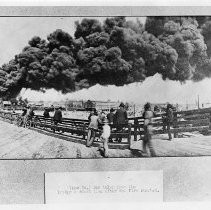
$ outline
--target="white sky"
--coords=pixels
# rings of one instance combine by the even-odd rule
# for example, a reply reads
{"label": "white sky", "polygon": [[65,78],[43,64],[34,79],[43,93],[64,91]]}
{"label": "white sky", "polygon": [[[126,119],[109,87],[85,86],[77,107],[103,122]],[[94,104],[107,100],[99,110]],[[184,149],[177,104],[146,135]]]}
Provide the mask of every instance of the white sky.
{"label": "white sky", "polygon": [[[50,100],[81,99],[85,99],[107,100],[107,99],[125,101],[132,101],[138,103],[145,103],[146,101],[163,103],[167,101],[177,103],[195,103],[198,93],[202,102],[211,102],[211,79],[207,79],[197,83],[194,83],[190,81],[182,85],[178,82],[172,81],[163,81],[159,75],[156,75],[147,79],[142,83],[133,84],[122,87],[117,87],[113,86],[103,87],[97,85],[87,90],[82,90],[71,94],[63,95],[60,93],[53,90],[48,90],[44,95],[43,93],[29,90],[23,90],[20,94],[24,97],[26,97],[30,100]],[[46,39],[47,35],[57,29],[61,29],[73,35],[75,28],[73,23],[77,20],[82,21],[83,17],[18,17],[0,17],[0,65],[8,61],[13,58],[15,54],[19,53],[32,37],[36,35],[40,36],[42,38]],[[102,22],[105,18],[96,17]],[[142,17],[140,19],[143,23],[146,19]],[[131,19],[135,20],[136,18],[132,17],[126,19]]]}

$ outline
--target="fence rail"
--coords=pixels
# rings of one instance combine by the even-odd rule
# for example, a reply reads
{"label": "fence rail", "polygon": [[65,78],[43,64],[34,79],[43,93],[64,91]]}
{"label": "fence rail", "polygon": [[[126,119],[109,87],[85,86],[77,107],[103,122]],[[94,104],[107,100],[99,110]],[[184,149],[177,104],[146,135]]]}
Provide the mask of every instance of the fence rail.
{"label": "fence rail", "polygon": [[[54,136],[59,137],[63,138],[61,139],[66,139],[70,140],[70,137],[76,137],[79,139],[78,143],[80,143],[85,144],[88,131],[88,120],[75,119],[65,118],[62,119],[62,122],[57,125],[54,125],[51,117],[49,118],[44,118],[43,116],[39,115],[35,115],[32,120],[30,124],[29,128],[37,130],[42,130],[52,134],[52,131],[56,131],[58,130],[62,131],[62,133],[58,133]],[[111,138],[123,138],[123,142],[109,142],[109,148],[114,149],[130,149],[131,145],[131,123],[127,124],[121,125],[123,129],[119,131],[117,130],[117,126],[112,124],[111,129]],[[0,111],[0,118],[5,121],[15,124],[17,124],[17,120],[21,116],[18,114],[2,111]],[[101,129],[96,132],[96,137],[100,137],[101,133]],[[100,144],[99,142],[93,142],[96,146]],[[62,134],[65,133],[70,134],[69,136],[67,135]]]}
{"label": "fence rail", "polygon": [[[211,108],[207,108],[205,109],[193,110],[174,112],[174,117],[170,131],[176,138],[179,133],[196,131],[204,133],[208,133],[210,128],[211,116]],[[35,115],[33,122],[33,128],[44,130],[55,130],[59,129],[64,132],[73,135],[75,135],[81,138],[81,141],[85,141],[87,135],[88,129],[88,120],[67,118],[63,118],[61,123],[57,126],[53,125],[52,118],[45,118],[40,115]],[[132,142],[142,138],[143,134],[143,125],[144,121],[143,117],[132,117],[128,119],[128,124],[122,125],[123,129],[120,131],[117,130],[117,125],[111,125],[111,138],[124,138],[124,141],[120,143],[118,142],[109,143],[109,148],[131,148]],[[164,119],[165,117],[165,113],[160,113],[155,115],[152,123],[154,130],[154,134],[163,134],[169,132],[165,127],[165,123]],[[0,118],[11,123],[15,124],[20,116],[19,114],[2,111],[0,111]],[[99,137],[101,132],[99,131],[96,136]]]}

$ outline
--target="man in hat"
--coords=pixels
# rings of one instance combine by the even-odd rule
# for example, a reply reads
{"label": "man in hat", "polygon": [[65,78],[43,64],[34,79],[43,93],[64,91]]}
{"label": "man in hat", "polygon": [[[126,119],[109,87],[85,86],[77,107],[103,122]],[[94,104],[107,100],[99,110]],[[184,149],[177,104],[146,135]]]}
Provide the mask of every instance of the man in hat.
{"label": "man in hat", "polygon": [[[124,103],[120,103],[119,110],[118,108],[114,116],[114,121],[117,126],[116,125],[117,131],[118,132],[120,132],[123,128],[126,123],[127,125],[128,120],[127,113],[125,109]],[[116,140],[119,142],[123,141],[122,140],[122,138],[117,138]]]}
{"label": "man in hat", "polygon": [[27,113],[27,108],[24,107],[22,110],[21,116],[24,117]]}
{"label": "man in hat", "polygon": [[98,130],[99,126],[99,118],[97,110],[95,109],[92,115],[90,116],[89,121],[88,131],[86,145],[88,147],[90,147],[93,143],[95,139],[96,131]]}
{"label": "man in hat", "polygon": [[50,118],[49,109],[46,107],[45,106],[43,114],[44,118]]}
{"label": "man in hat", "polygon": [[33,107],[31,107],[28,115],[28,118],[30,122],[30,126],[34,126],[34,119],[35,113],[34,112],[35,108]]}
{"label": "man in hat", "polygon": [[[114,114],[115,116],[114,111],[116,111],[112,108],[111,108],[109,113],[107,115],[108,122],[110,125],[115,123],[114,120]],[[109,142],[113,142],[112,138],[110,136],[109,138]]]}
{"label": "man in hat", "polygon": [[[49,109],[46,107],[45,106],[43,114],[44,118],[44,124],[46,125],[48,117],[49,118],[50,118]],[[46,127],[43,128],[46,129]]]}
{"label": "man in hat", "polygon": [[32,106],[28,106],[27,109],[27,111],[24,117],[24,127],[30,126],[34,125],[33,124],[32,120],[35,114],[34,112],[34,108]]}
{"label": "man in hat", "polygon": [[154,116],[154,114],[151,109],[151,105],[150,103],[146,103],[144,106],[144,111],[143,115],[144,121],[144,127],[143,125],[144,131],[143,148],[143,152],[146,153],[147,153],[147,147],[149,148],[151,156],[156,156],[155,152],[153,148],[151,140],[152,138],[152,119]]}
{"label": "man in hat", "polygon": [[93,114],[97,112],[98,111],[94,108],[90,113],[88,117],[88,120],[90,124],[91,116],[95,115]]}
{"label": "man in hat", "polygon": [[[54,112],[53,120],[55,127],[59,124],[57,123],[61,123],[62,121],[62,116],[61,107],[56,107],[55,114]],[[55,133],[55,128],[53,130]],[[59,128],[56,129],[59,131]]]}
{"label": "man in hat", "polygon": [[169,103],[167,103],[166,114],[165,119],[164,126],[167,127],[167,131],[169,140],[170,141],[172,140],[172,136],[170,130],[173,123],[174,114],[173,113],[173,106]]}

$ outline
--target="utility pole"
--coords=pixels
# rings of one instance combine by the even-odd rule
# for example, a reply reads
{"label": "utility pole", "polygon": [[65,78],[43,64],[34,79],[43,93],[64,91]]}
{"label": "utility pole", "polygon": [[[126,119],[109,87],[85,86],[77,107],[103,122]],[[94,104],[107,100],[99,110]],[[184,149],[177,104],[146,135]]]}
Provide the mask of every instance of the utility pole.
{"label": "utility pole", "polygon": [[199,95],[198,96],[198,110],[200,108]]}

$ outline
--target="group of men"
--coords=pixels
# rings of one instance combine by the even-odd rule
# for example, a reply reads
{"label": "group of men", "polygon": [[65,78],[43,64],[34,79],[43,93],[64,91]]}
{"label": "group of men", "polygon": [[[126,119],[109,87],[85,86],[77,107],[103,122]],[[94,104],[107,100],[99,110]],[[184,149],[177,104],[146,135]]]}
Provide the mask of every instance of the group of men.
{"label": "group of men", "polygon": [[35,115],[34,110],[34,108],[29,106],[29,107],[24,108],[22,111],[23,111],[21,115],[22,119],[21,124],[20,122],[20,126],[26,127],[27,126],[27,122],[30,122]]}
{"label": "group of men", "polygon": [[[116,111],[112,108],[111,108],[109,113],[106,115],[103,111],[99,111],[99,113],[96,109],[88,116],[89,122],[88,133],[86,147],[90,147],[94,141],[96,133],[100,129],[102,134],[101,134],[100,138],[103,143],[103,148],[102,146],[103,154],[106,158],[108,155],[108,141],[112,142],[113,141],[110,137],[111,131],[111,129],[109,125],[115,124],[117,132],[121,131],[123,128],[126,123],[127,125],[128,120],[127,113],[125,106],[122,102],[119,107]],[[121,142],[122,140],[121,138],[117,138],[116,141]]]}
{"label": "group of men", "polygon": [[[26,126],[27,122],[32,121],[32,120],[35,115],[34,111],[34,107],[30,106],[27,107],[22,110],[22,114],[21,114],[23,121],[22,119],[21,126],[27,127]],[[56,127],[57,126],[59,122],[60,124],[62,121],[62,108],[60,107],[56,107],[55,110],[53,118],[53,123]],[[44,119],[50,118],[50,116],[49,112],[50,112],[48,108],[45,108],[43,113]],[[55,133],[55,128],[54,131]]]}
{"label": "group of men", "polygon": [[[115,113],[114,109],[109,110],[111,111],[106,116],[104,112],[97,112],[95,109],[94,112],[90,114],[89,119],[89,125],[87,143],[87,147],[91,146],[95,138],[96,133],[101,127],[102,133],[102,134],[100,138],[103,142],[103,148],[105,156],[107,156],[108,152],[108,142],[113,140],[110,137],[111,130],[108,124],[113,125],[111,124],[115,124],[116,130],[117,132],[122,130],[123,128],[128,122],[127,112],[125,107],[123,103],[121,103],[119,107],[116,111]],[[153,125],[152,121],[156,114],[152,109],[151,105],[150,103],[146,103],[144,107],[143,117],[144,119],[144,123],[143,128],[144,132],[143,145],[143,153],[147,153],[147,148],[148,146],[151,156],[156,156],[155,152],[153,148],[151,140],[152,140],[153,129]],[[172,127],[173,121],[173,107],[171,104],[167,104],[167,106],[165,112],[166,112],[163,118],[163,129],[168,132],[169,141],[170,139],[171,141],[172,137],[170,130],[171,125]],[[116,141],[121,142],[122,140],[121,138],[117,138]]]}
{"label": "group of men", "polygon": [[[97,131],[101,131],[100,139],[104,145],[100,149],[102,150],[104,157],[108,157],[108,142],[114,142],[111,138],[111,129],[110,125],[115,124],[116,131],[118,132],[122,131],[125,126],[128,122],[127,110],[124,103],[120,103],[119,108],[115,111],[112,107],[107,115],[102,111],[93,110],[90,114],[88,118],[89,122],[87,139],[86,144],[87,147],[90,147],[93,143],[95,139],[96,133]],[[150,103],[146,103],[144,107],[143,117],[144,119],[144,123],[143,127],[144,131],[143,148],[143,152],[146,153],[148,146],[151,156],[155,156],[155,152],[152,145],[151,141],[153,132],[152,123],[152,119],[156,115],[152,108]],[[172,137],[170,130],[171,125],[172,127],[173,119],[173,107],[171,104],[167,104],[166,113],[163,118],[163,129],[168,132],[169,141]],[[28,107],[28,109],[24,109],[22,115],[24,119],[23,124],[25,125],[27,120],[31,120],[35,115],[33,107]],[[62,107],[57,107],[54,112],[53,121],[56,128],[58,124],[62,122]],[[45,119],[50,118],[49,109],[45,108],[43,115]],[[123,138],[116,138],[114,141],[121,142]],[[58,127],[56,131],[59,131]],[[56,129],[55,127],[54,133]]]}
{"label": "group of men", "polygon": [[[156,156],[156,154],[153,148],[152,143],[151,141],[153,132],[152,119],[156,116],[155,112],[152,111],[150,103],[146,103],[144,107],[143,117],[144,119],[144,127],[143,125],[144,131],[143,148],[143,152],[145,153],[147,152],[147,148],[148,146],[151,156]],[[165,114],[163,117],[163,130],[166,131],[167,131],[170,142],[172,140],[172,136],[171,133],[170,128],[173,124],[173,117],[174,119],[173,112],[173,107],[172,105],[168,103],[166,108],[165,110]]]}
{"label": "group of men", "polygon": [[[62,122],[62,107],[56,107],[55,110],[53,117],[53,123],[55,127],[55,128],[52,129],[54,133],[56,130],[59,131],[61,130],[57,127],[58,125],[58,124]],[[44,119],[50,118],[50,113],[49,115],[50,110],[47,108],[45,108],[43,113]]]}

